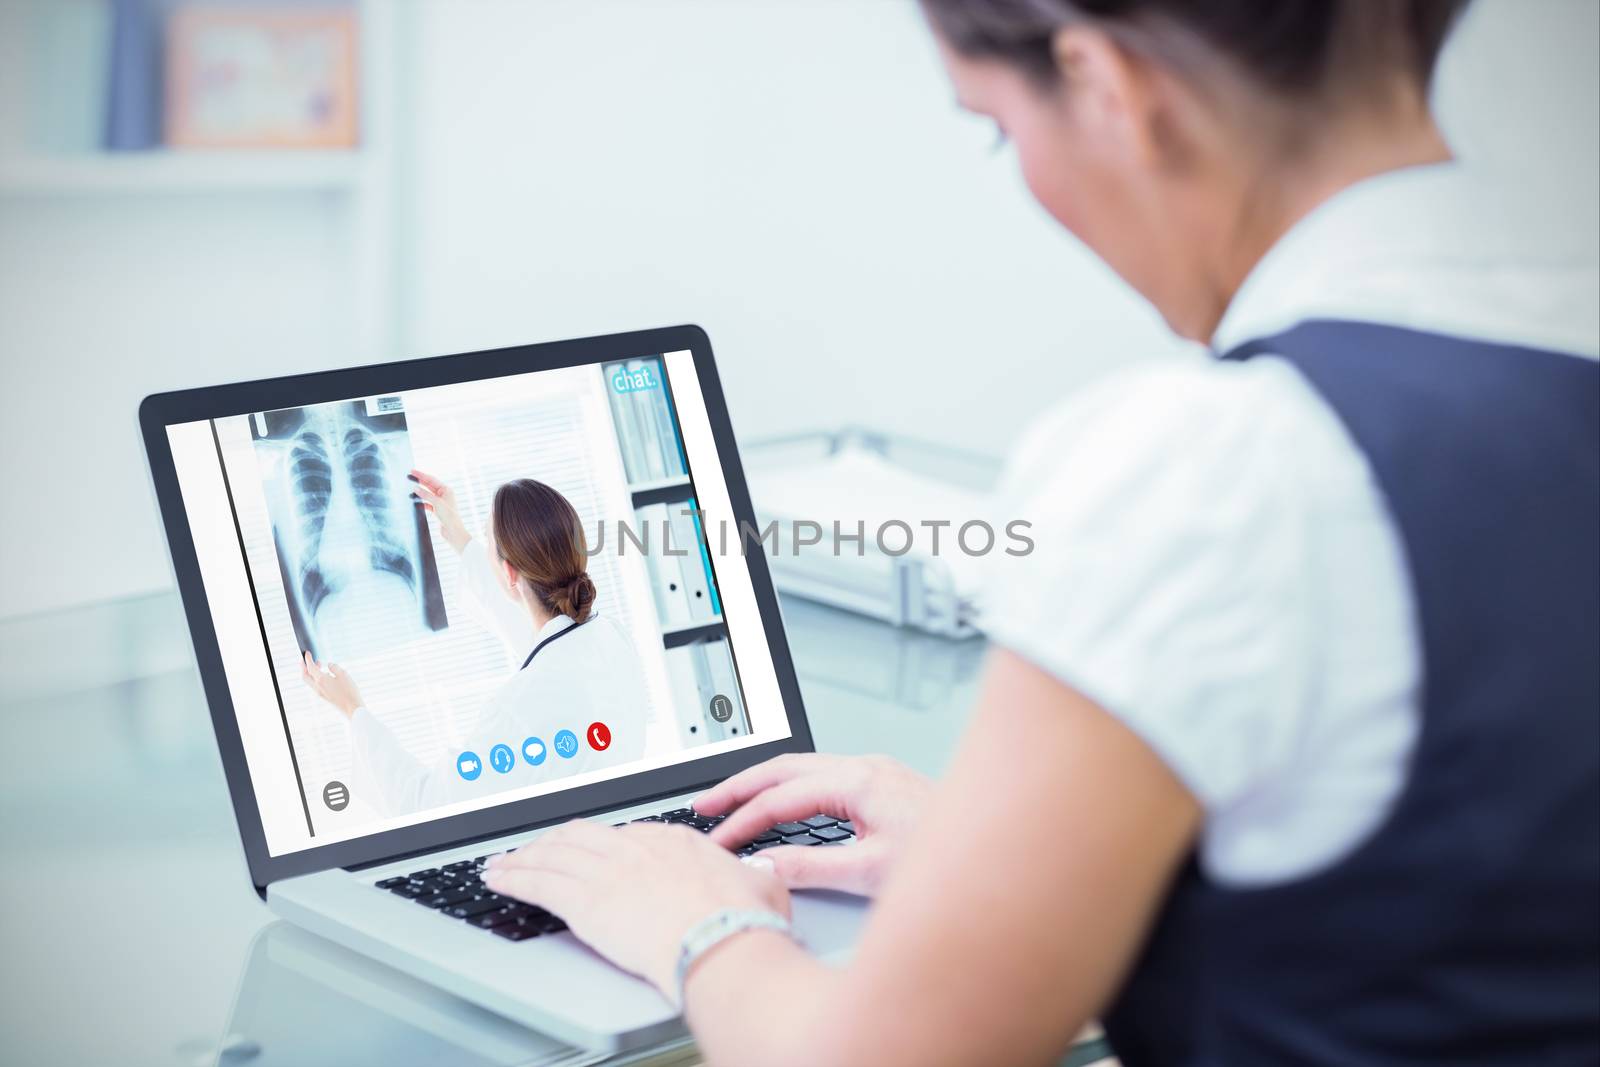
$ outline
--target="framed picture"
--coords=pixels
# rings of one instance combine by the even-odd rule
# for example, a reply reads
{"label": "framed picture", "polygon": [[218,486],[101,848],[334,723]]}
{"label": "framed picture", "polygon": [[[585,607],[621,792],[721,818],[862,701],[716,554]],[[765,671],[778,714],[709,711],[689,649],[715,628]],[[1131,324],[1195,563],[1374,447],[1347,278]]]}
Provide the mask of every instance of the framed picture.
{"label": "framed picture", "polygon": [[165,140],[173,147],[238,148],[334,148],[355,146],[358,137],[357,20],[352,10],[253,6],[240,7],[195,5],[175,10],[168,26]]}

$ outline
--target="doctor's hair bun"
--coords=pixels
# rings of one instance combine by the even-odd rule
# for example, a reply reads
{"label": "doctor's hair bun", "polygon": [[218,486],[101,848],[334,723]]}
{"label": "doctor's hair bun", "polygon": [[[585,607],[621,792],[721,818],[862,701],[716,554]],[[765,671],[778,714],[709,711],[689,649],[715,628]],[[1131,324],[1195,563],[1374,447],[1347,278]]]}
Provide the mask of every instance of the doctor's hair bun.
{"label": "doctor's hair bun", "polygon": [[586,571],[587,550],[579,516],[569,501],[558,491],[533,479],[521,479],[502,485],[495,494],[492,515],[492,530],[499,559],[509,562],[547,611],[568,616],[579,624],[587,620],[598,592]]}
{"label": "doctor's hair bun", "polygon": [[586,621],[590,614],[596,597],[596,587],[587,572],[582,572],[569,580],[564,586],[550,591],[548,599],[558,613],[568,616],[578,623]]}
{"label": "doctor's hair bun", "polygon": [[1426,91],[1445,38],[1469,0],[1206,0],[921,0],[929,20],[941,38],[960,55],[1010,61],[1040,84],[1053,85],[1059,76],[1054,34],[1071,24],[1098,27],[1127,49],[1201,82],[1208,80],[1205,64],[1195,64],[1195,43],[1228,62],[1258,87],[1291,99],[1328,101],[1366,96],[1402,74]]}

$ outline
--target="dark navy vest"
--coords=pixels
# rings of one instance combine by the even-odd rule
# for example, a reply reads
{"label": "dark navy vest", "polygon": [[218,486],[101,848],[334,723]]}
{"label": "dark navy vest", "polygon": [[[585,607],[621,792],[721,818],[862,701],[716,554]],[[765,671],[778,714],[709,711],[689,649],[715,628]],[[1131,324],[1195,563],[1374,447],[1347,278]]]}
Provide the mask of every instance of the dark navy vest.
{"label": "dark navy vest", "polygon": [[1105,1025],[1124,1067],[1159,1065],[1556,1065],[1600,1063],[1600,377],[1600,365],[1585,358],[1355,322],[1313,321],[1225,354],[1231,360],[1275,353],[1293,364],[1338,414],[1373,469],[1401,537],[1419,621],[1423,663],[1422,726],[1405,787],[1385,823],[1351,854],[1323,872],[1277,887],[1230,889],[1209,882],[1192,859],[1178,881]]}

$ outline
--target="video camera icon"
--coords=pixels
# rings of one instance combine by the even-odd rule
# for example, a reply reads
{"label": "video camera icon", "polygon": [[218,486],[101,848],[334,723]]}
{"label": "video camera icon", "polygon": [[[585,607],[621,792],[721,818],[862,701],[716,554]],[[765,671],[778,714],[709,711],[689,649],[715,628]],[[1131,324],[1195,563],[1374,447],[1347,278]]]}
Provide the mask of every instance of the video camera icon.
{"label": "video camera icon", "polygon": [[456,764],[459,776],[467,781],[475,781],[482,774],[482,763],[477,754],[471,751],[464,751],[458,756]]}

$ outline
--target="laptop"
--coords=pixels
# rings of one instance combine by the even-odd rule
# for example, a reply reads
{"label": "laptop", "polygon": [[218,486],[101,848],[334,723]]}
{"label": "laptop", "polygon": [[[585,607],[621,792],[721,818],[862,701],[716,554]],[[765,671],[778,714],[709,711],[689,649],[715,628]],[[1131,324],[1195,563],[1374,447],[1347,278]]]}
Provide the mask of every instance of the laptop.
{"label": "laptop", "polygon": [[[489,893],[479,878],[484,860],[569,819],[671,821],[708,832],[717,822],[692,810],[692,797],[723,778],[774,756],[814,747],[706,332],[683,326],[150,395],[140,407],[142,437],[254,890],[284,919],[563,1042],[612,1054],[674,1039],[684,1032],[674,1007],[649,985],[608,964],[571,936],[557,915]],[[487,581],[499,557],[490,519],[499,487],[530,481],[577,513],[594,594],[590,617],[541,620]],[[840,894],[797,894],[794,922],[809,947],[825,959],[848,953],[864,916],[863,902]],[[849,846],[854,827],[824,815],[774,828],[737,850],[747,856],[773,845]],[[305,653],[360,687],[359,709],[335,706],[303,666]],[[469,540],[449,533],[424,504],[418,483],[449,485]]]}

